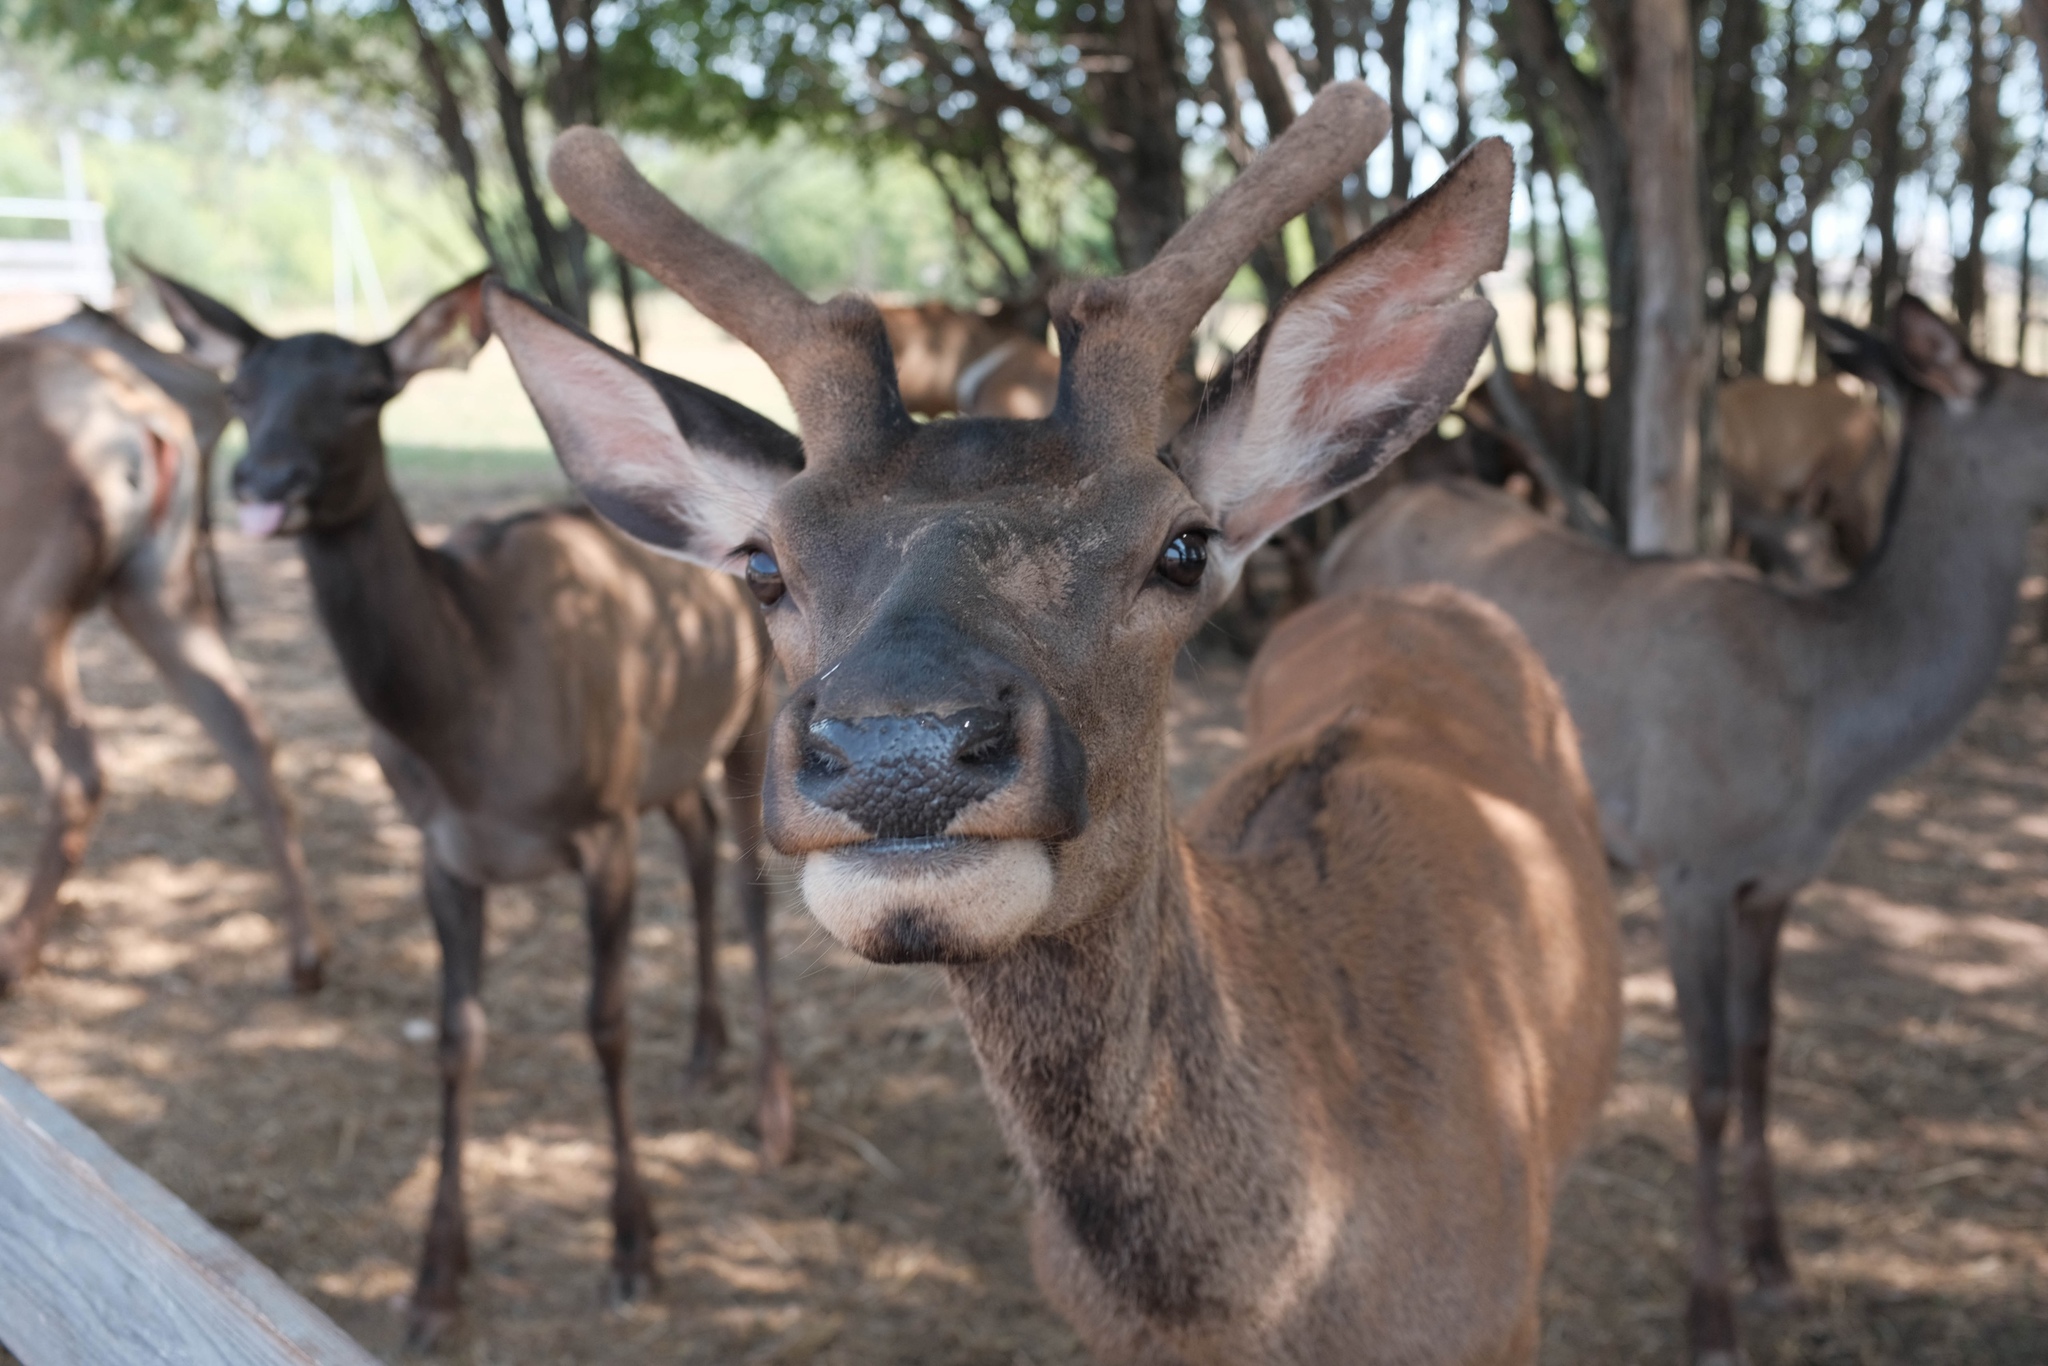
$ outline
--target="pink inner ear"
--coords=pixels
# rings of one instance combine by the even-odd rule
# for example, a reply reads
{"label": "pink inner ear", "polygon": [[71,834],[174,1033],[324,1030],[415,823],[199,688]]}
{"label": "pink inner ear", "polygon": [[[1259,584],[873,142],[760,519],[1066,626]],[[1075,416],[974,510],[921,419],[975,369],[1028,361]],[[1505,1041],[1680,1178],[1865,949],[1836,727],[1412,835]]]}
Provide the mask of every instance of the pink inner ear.
{"label": "pink inner ear", "polygon": [[1362,410],[1385,405],[1391,391],[1404,389],[1434,358],[1436,334],[1441,323],[1426,310],[1384,320],[1374,315],[1388,310],[1382,300],[1360,307],[1356,322],[1343,330],[1351,334],[1333,336],[1322,362],[1313,368],[1301,390],[1302,409],[1341,424],[1345,408]]}

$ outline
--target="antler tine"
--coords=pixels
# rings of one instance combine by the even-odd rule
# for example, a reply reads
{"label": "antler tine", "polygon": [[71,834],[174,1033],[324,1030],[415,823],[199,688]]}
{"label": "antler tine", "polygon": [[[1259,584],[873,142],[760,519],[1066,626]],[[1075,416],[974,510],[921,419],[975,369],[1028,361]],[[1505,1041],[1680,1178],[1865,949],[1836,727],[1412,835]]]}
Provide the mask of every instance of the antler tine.
{"label": "antler tine", "polygon": [[590,126],[576,126],[559,135],[549,158],[549,179],[573,215],[623,255],[645,269],[762,357],[787,389],[810,454],[834,449],[865,433],[877,434],[910,425],[898,394],[893,361],[879,314],[867,300],[848,294],[822,304],[808,298],[757,255],[708,230],[644,178],[611,135]]}
{"label": "antler tine", "polygon": [[1363,161],[1387,134],[1391,120],[1387,103],[1360,81],[1325,86],[1305,113],[1169,240],[1152,262],[1125,277],[1072,283],[1054,298],[1075,403],[1086,415],[1089,429],[1117,442],[1157,436],[1124,429],[1131,415],[1157,429],[1156,394],[1181,347],[1257,245],[1306,210]]}

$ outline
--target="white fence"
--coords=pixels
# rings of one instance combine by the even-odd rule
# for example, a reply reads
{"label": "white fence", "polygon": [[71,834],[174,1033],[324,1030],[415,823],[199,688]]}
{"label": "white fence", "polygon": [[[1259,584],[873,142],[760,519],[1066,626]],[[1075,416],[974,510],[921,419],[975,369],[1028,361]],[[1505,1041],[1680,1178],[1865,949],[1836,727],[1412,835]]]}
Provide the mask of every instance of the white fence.
{"label": "white fence", "polygon": [[[59,139],[66,195],[63,199],[0,198],[0,294],[71,294],[103,309],[111,306],[114,296],[114,280],[105,232],[104,209],[86,195],[81,149],[76,135],[68,134]],[[18,225],[24,220],[67,224],[65,237],[22,236]]]}

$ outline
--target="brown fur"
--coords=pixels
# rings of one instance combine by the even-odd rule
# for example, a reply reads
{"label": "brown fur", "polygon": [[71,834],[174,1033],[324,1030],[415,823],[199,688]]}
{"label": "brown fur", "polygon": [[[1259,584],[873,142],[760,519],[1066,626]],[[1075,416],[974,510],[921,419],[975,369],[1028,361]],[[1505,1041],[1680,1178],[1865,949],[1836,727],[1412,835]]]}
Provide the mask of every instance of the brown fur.
{"label": "brown fur", "polygon": [[432,365],[464,365],[487,338],[479,277],[438,296],[391,339],[370,347],[319,334],[273,339],[190,287],[158,281],[173,314],[194,344],[233,356],[237,402],[252,438],[233,480],[244,503],[285,508],[284,529],[299,532],[315,602],[354,694],[372,722],[372,751],[425,844],[425,898],[443,953],[440,1056],[443,1103],[442,1162],[412,1306],[412,1343],[429,1344],[454,1314],[469,1261],[461,1160],[486,1034],[480,995],[488,887],[573,870],[584,880],[593,959],[587,1026],[602,1069],[614,1157],[612,1294],[632,1299],[652,1280],[654,1220],[637,1172],[626,1081],[626,991],[639,817],[662,810],[683,840],[697,919],[700,996],[693,1076],[707,1071],[726,1041],[716,977],[714,816],[706,796],[710,768],[721,763],[746,875],[742,893],[761,1009],[760,1126],[767,1161],[786,1160],[794,1141],[793,1099],[779,1053],[769,993],[766,890],[759,875],[759,797],[770,660],[757,609],[732,578],[659,556],[616,535],[583,509],[549,509],[463,524],[438,548],[420,544],[390,483],[377,415],[409,374]]}
{"label": "brown fur", "polygon": [[[1246,251],[1351,169],[1386,125],[1386,108],[1360,86],[1333,87],[1138,277],[1081,287],[1057,304],[1063,398],[1045,421],[953,420],[849,442],[842,426],[806,433],[801,473],[740,437],[729,404],[614,353],[504,290],[486,305],[569,470],[599,510],[654,544],[709,565],[749,568],[792,691],[773,723],[765,815],[768,838],[801,863],[809,908],[840,941],[876,961],[944,963],[1000,1116],[1031,1182],[1040,1281],[1101,1355],[1138,1362],[1528,1362],[1538,1340],[1534,1291],[1556,1175],[1603,1092],[1615,1047],[1614,931],[1585,792],[1556,694],[1499,617],[1452,594],[1334,603],[1285,630],[1253,683],[1253,754],[1182,831],[1173,821],[1165,780],[1166,709],[1174,660],[1256,547],[1292,518],[1357,486],[1435,420],[1469,375],[1494,319],[1471,286],[1504,256],[1513,157],[1491,139],[1303,284],[1235,363],[1232,382],[1162,457],[1156,446],[1160,376]],[[666,256],[667,280],[690,295],[696,271]]]}
{"label": "brown fur", "polygon": [[[1575,739],[1554,685],[1504,616],[1455,591],[1424,590],[1331,600],[1287,619],[1259,655],[1248,692],[1249,751],[1171,838],[1139,856],[1157,872],[1119,912],[980,968],[956,969],[956,986],[1010,1138],[1038,1189],[1033,1244],[1041,1285],[1103,1360],[1142,1362],[1533,1362],[1538,1288],[1555,1183],[1604,1098],[1619,1029],[1614,922]],[[1041,1116],[1065,1096],[1086,1106],[1074,1125],[1049,1133]]]}
{"label": "brown fur", "polygon": [[1657,877],[1686,1045],[1699,1160],[1689,1320],[1696,1361],[1733,1363],[1736,1325],[1719,1229],[1721,1144],[1732,1105],[1738,1100],[1744,1255],[1763,1292],[1782,1295],[1792,1280],[1777,1209],[1766,1129],[1773,973],[1779,934],[1793,896],[1823,869],[1841,830],[1881,788],[1943,743],[1989,686],[2007,641],[2031,521],[2048,500],[2048,382],[1977,361],[1923,304],[1906,299],[1889,345],[1823,319],[1844,364],[1905,394],[1900,486],[1881,548],[1849,585],[1824,593],[1784,591],[1746,567],[1715,560],[1631,559],[1567,532],[1490,489],[1445,485],[1401,488],[1337,539],[1324,566],[1331,592],[1437,581],[1460,585],[1504,607],[1557,675],[1577,720],[1611,852]]}
{"label": "brown fur", "polygon": [[0,993],[34,969],[55,916],[63,883],[79,864],[101,800],[101,778],[84,714],[69,637],[78,618],[101,602],[218,744],[254,810],[283,889],[289,970],[297,987],[313,990],[321,980],[327,939],[313,908],[292,812],[271,768],[272,745],[223,640],[202,533],[203,471],[222,424],[209,422],[207,447],[195,440],[191,418],[172,398],[114,351],[44,336],[0,340],[0,602],[0,700],[8,733],[27,755],[42,782],[47,808],[45,832],[22,905],[0,935]]}

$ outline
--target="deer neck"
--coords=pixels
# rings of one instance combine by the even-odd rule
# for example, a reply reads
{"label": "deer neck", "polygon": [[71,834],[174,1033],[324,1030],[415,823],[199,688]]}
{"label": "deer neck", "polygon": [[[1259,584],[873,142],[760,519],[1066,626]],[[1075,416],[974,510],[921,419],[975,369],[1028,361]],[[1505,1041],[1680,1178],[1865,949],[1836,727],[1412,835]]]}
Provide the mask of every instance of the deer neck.
{"label": "deer neck", "polygon": [[447,556],[420,543],[389,479],[380,437],[373,427],[366,438],[375,448],[358,452],[364,476],[348,502],[351,513],[316,524],[300,537],[315,602],[357,702],[375,723],[432,763],[437,751],[481,703],[475,627],[459,596],[458,568]]}
{"label": "deer neck", "polygon": [[1852,812],[1898,772],[1930,754],[1950,735],[1989,687],[2004,653],[2024,566],[2031,511],[2027,501],[1999,486],[1997,466],[1924,397],[1908,415],[1906,449],[1893,520],[1873,562],[1855,581],[1820,602],[1827,619],[1818,656],[1829,698],[1822,732],[1832,785]]}
{"label": "deer neck", "polygon": [[1229,1292],[1213,1253],[1218,1220],[1257,1229],[1256,1209],[1277,1207],[1292,1136],[1265,1121],[1286,1122],[1287,1106],[1258,1099],[1278,1084],[1277,1069],[1259,1064],[1241,1041],[1213,934],[1204,864],[1169,818],[1162,757],[1156,800],[1135,828],[1149,833],[1146,850],[1060,908],[1070,930],[1032,939],[993,961],[949,969],[949,981],[1005,1132],[1035,1191],[1041,1219],[1050,1219],[1106,1288],[1151,1314],[1179,1315]]}

